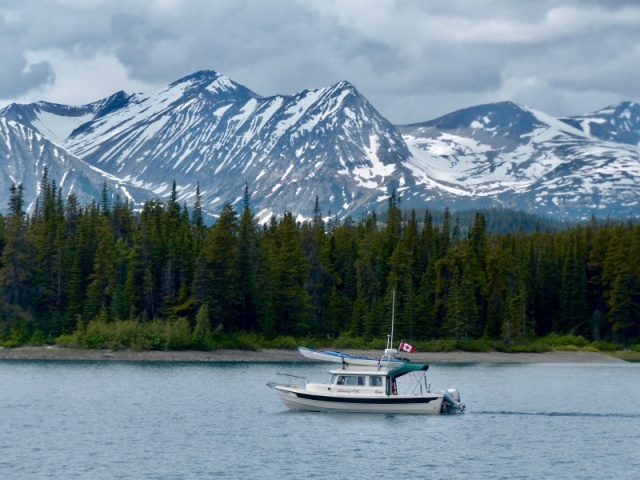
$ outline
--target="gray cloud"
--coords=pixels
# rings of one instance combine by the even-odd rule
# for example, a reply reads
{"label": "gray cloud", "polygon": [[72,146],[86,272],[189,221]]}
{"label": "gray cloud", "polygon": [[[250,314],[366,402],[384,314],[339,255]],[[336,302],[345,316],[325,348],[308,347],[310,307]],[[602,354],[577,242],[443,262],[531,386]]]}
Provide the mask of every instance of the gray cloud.
{"label": "gray cloud", "polygon": [[29,101],[62,94],[95,99],[121,89],[156,88],[199,69],[215,69],[262,95],[296,92],[349,79],[391,122],[406,123],[427,120],[459,108],[492,101],[513,100],[557,116],[584,113],[621,100],[640,100],[636,85],[640,67],[640,7],[634,1],[526,0],[521,1],[407,0],[312,0],[137,0],[72,0],[43,2],[35,0],[0,0],[0,98]]}
{"label": "gray cloud", "polygon": [[7,99],[17,96],[30,91],[34,88],[51,84],[55,81],[55,75],[51,64],[47,62],[40,62],[29,64],[25,57],[15,52],[0,51],[0,63],[2,67],[0,70],[0,98]]}
{"label": "gray cloud", "polygon": [[23,35],[23,26],[11,24],[0,11],[0,98],[11,98],[31,90],[36,87],[53,83],[56,79],[51,65],[45,61],[30,64],[23,52],[15,48],[14,39]]}

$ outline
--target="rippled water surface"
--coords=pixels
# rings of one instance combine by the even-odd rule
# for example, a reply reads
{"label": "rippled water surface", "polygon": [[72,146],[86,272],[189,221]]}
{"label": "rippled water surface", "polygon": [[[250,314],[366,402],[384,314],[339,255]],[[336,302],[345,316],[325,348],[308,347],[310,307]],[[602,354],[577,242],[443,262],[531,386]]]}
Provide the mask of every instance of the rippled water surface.
{"label": "rippled water surface", "polygon": [[322,478],[343,479],[380,478],[581,478],[640,478],[640,364],[544,364],[518,365],[488,364],[466,365],[434,364],[428,374],[434,390],[457,386],[468,411],[463,415],[437,416],[301,413],[288,411],[265,382],[278,379],[277,372],[290,372],[315,380],[327,380],[326,365],[256,364],[205,364],[0,361],[0,479],[85,479]]}

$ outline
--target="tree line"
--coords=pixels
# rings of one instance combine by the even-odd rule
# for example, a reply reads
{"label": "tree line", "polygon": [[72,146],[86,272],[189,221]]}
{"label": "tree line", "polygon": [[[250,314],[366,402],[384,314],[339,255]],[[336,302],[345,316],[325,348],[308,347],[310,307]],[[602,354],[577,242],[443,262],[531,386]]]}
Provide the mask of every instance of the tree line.
{"label": "tree line", "polygon": [[253,215],[247,187],[239,212],[229,203],[224,204],[214,225],[205,225],[199,188],[193,206],[180,205],[175,181],[168,201],[148,200],[139,211],[118,197],[112,203],[105,183],[101,199],[82,207],[73,193],[65,199],[45,170],[33,214],[25,214],[22,185],[12,185],[7,214],[0,217],[0,341],[25,342],[34,335],[51,340],[81,331],[93,323],[141,325],[169,323],[204,338],[214,332],[252,332],[267,339],[281,336],[335,338],[346,335],[363,339],[386,338],[391,326],[391,297],[395,291],[395,334],[406,340],[456,339],[460,340],[493,339],[512,346],[549,333],[580,335],[587,339],[629,343],[640,339],[640,226],[620,221],[592,222],[556,231],[495,233],[488,231],[483,213],[477,211],[471,227],[463,230],[447,209],[441,213],[441,221],[434,223],[433,212],[404,212],[394,192],[389,199],[384,224],[372,213],[360,219],[324,219],[317,198],[312,219],[299,223],[289,211],[261,226]]}

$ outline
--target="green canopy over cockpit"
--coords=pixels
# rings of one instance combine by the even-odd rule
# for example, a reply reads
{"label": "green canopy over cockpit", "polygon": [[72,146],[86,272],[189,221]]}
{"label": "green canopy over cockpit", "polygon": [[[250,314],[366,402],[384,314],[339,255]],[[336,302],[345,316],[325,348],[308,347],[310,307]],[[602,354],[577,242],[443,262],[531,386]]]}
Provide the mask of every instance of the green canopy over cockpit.
{"label": "green canopy over cockpit", "polygon": [[419,372],[428,370],[429,366],[428,364],[409,363],[405,363],[405,364],[393,369],[388,372],[388,377],[392,380],[408,373],[415,372]]}
{"label": "green canopy over cockpit", "polygon": [[426,372],[429,368],[428,364],[422,364],[406,363],[402,365],[389,371],[387,374],[388,379],[386,392],[387,396],[392,395],[396,395],[396,383],[395,381],[397,378],[409,373],[416,372]]}

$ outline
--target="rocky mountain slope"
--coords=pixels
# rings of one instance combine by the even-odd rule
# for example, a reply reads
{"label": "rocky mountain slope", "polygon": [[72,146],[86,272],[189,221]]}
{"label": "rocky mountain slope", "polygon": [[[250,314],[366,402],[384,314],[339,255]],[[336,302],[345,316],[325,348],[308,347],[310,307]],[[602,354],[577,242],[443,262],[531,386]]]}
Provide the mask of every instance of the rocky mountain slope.
{"label": "rocky mountain slope", "polygon": [[500,205],[570,220],[588,218],[593,214],[600,216],[625,217],[638,212],[638,202],[640,198],[640,160],[635,146],[598,138],[583,129],[575,128],[572,121],[555,119],[541,112],[508,102],[473,107],[455,112],[429,122],[399,127],[412,153],[412,162],[426,185],[451,193],[451,203],[468,205],[470,203]]}
{"label": "rocky mountain slope", "polygon": [[120,93],[101,102],[84,107],[69,107],[44,104],[10,107],[3,112],[4,116],[19,121],[55,141],[68,152],[120,180],[123,185],[144,189],[159,197],[169,194],[173,180],[177,181],[183,201],[192,202],[198,181],[205,209],[216,212],[225,201],[237,202],[242,198],[245,182],[250,186],[252,204],[262,219],[288,210],[305,215],[312,211],[316,194],[321,199],[323,209],[341,217],[372,206],[387,195],[391,185],[399,186],[410,173],[403,164],[411,155],[397,129],[383,118],[351,84],[344,82],[322,89],[307,91],[291,96],[262,97],[215,72],[197,72],[149,95]]}
{"label": "rocky mountain slope", "polygon": [[83,106],[68,106],[42,102],[26,105],[13,104],[0,111],[0,158],[7,159],[0,173],[0,202],[6,206],[11,182],[24,184],[27,204],[33,205],[44,164],[66,194],[74,192],[83,203],[97,199],[104,180],[112,193],[140,205],[147,198],[167,198],[175,179],[180,200],[193,205],[197,183],[202,191],[204,209],[214,216],[228,200],[240,208],[245,182],[249,186],[251,205],[262,221],[288,210],[301,217],[311,217],[317,195],[324,214],[358,216],[365,211],[385,209],[389,192],[397,190],[405,208],[472,208],[502,206],[573,220],[593,215],[623,217],[640,214],[640,164],[636,143],[640,137],[639,106],[628,102],[580,117],[557,119],[531,109],[508,102],[470,107],[428,122],[403,126],[392,126],[348,81],[296,94],[264,97],[214,71],[201,71],[148,94],[118,92],[108,98]]}
{"label": "rocky mountain slope", "polygon": [[35,130],[15,121],[0,117],[0,159],[4,160],[0,169],[0,200],[4,206],[8,204],[10,185],[15,184],[22,184],[24,188],[25,209],[32,212],[35,205],[39,187],[46,167],[48,178],[61,188],[65,197],[72,193],[76,195],[81,205],[91,202],[100,198],[102,187],[106,181],[108,189],[121,197],[123,201],[128,200],[133,201],[137,198],[143,198],[149,193],[134,187],[126,186],[107,173],[91,166],[82,160],[76,157]]}

